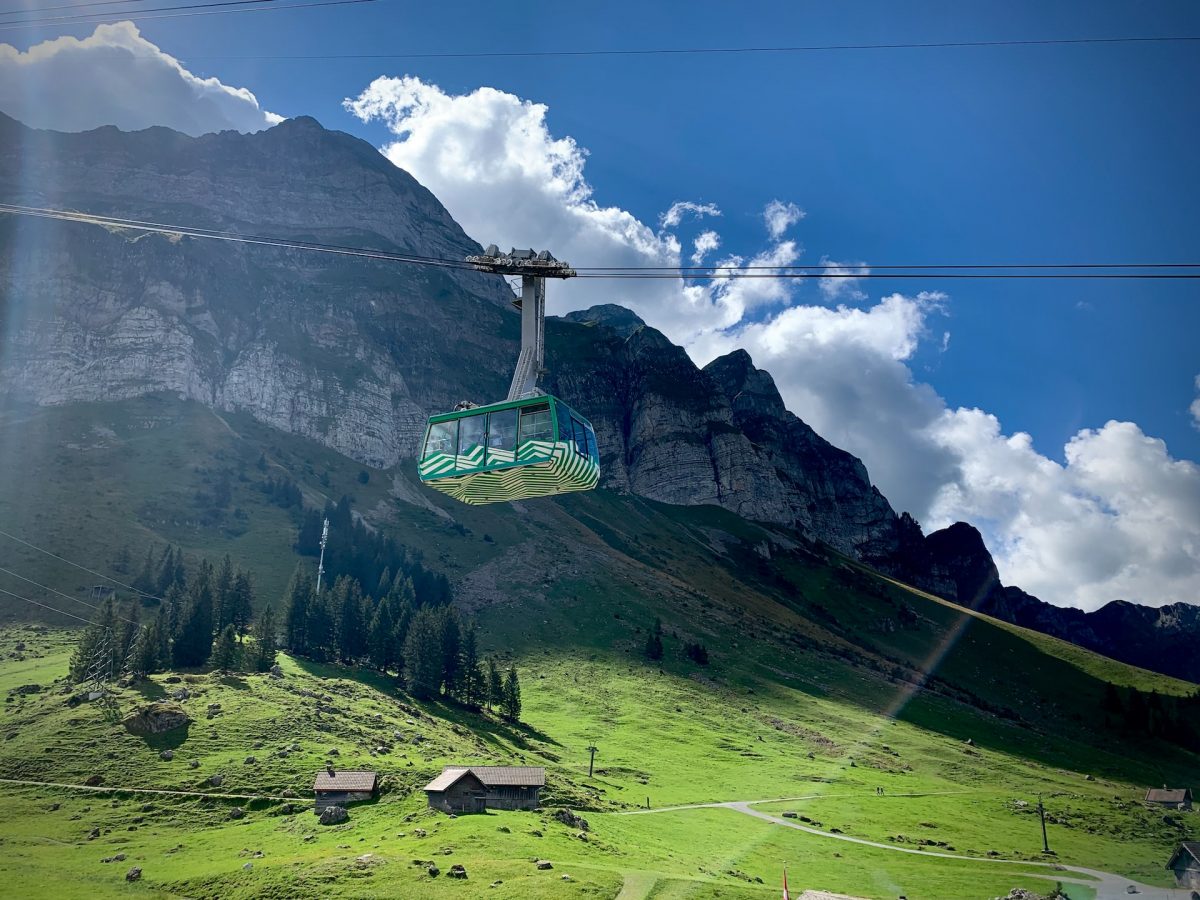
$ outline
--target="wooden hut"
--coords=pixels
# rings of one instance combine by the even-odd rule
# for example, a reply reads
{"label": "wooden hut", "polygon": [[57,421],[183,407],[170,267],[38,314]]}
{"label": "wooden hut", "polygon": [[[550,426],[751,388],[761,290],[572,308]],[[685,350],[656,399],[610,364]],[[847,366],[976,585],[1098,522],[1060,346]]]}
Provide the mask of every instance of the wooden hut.
{"label": "wooden hut", "polygon": [[487,809],[536,809],[540,801],[540,792],[545,785],[545,769],[541,767],[449,766],[443,769],[442,773],[425,787],[430,807],[452,813],[481,812]]}
{"label": "wooden hut", "polygon": [[316,775],[314,786],[315,800],[315,810],[318,814],[325,808],[331,806],[345,806],[350,803],[368,800],[375,796],[378,785],[378,777],[376,773],[368,771],[336,771],[331,766]]}
{"label": "wooden hut", "polygon": [[1173,871],[1178,887],[1200,890],[1200,842],[1192,842],[1186,841],[1181,843],[1167,864],[1167,868]]}
{"label": "wooden hut", "polygon": [[1152,803],[1182,810],[1190,810],[1192,806],[1192,795],[1189,788],[1169,789],[1165,787],[1161,789],[1149,789],[1145,797],[1145,802]]}

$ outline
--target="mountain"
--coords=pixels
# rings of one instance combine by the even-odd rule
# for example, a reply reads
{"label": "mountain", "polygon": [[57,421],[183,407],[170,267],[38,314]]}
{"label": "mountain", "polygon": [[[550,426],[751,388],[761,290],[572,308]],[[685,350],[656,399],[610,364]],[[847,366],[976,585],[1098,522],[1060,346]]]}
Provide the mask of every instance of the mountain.
{"label": "mountain", "polygon": [[962,605],[1015,624],[1049,634],[1128,663],[1200,683],[1200,655],[1195,652],[1200,643],[1200,606],[1180,603],[1154,608],[1117,600],[1093,612],[1054,606],[1015,587],[1002,586],[994,563],[977,529],[961,522],[930,534],[925,542],[934,564],[947,572],[953,584],[952,589],[938,592]]}
{"label": "mountain", "polygon": [[[411,463],[428,415],[467,399],[487,401],[503,397],[517,352],[519,325],[509,288],[497,277],[456,269],[0,215],[0,323],[0,407],[65,405],[167,394],[225,413],[242,413],[284,433],[311,439],[371,468],[391,470]],[[983,610],[1131,659],[1118,635],[1101,638],[1096,628],[1000,584],[983,542],[957,549],[955,539],[924,535],[912,516],[894,511],[857,458],[830,444],[786,408],[771,376],[739,350],[698,368],[684,351],[626,309],[612,303],[547,321],[548,389],[587,414],[596,428],[606,489],[685,507],[711,503],[752,521],[781,526],[895,577],[958,602],[970,603],[978,587],[988,585]],[[0,199],[18,205],[79,210],[122,218],[458,260],[479,250],[434,196],[366,143],[302,116],[251,136],[229,132],[193,138],[158,127],[130,134],[110,127],[76,135],[34,130],[0,114]],[[1122,627],[1137,626],[1136,660],[1160,669],[1194,634],[1195,618],[1187,608],[1156,617],[1154,611],[1124,612]]]}

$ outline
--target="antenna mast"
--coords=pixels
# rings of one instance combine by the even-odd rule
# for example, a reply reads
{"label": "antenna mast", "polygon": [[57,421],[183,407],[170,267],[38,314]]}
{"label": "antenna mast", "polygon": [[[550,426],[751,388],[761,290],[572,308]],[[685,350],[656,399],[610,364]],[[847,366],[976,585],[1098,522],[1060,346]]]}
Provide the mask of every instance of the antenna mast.
{"label": "antenna mast", "polygon": [[514,306],[521,310],[521,350],[507,397],[511,401],[539,394],[537,382],[544,369],[545,278],[549,277],[565,279],[577,275],[568,263],[556,260],[548,251],[518,250],[514,248],[507,254],[501,254],[496,245],[492,244],[487,247],[482,254],[465,258],[478,270],[503,275],[520,275],[522,284],[520,297],[514,300]]}
{"label": "antenna mast", "polygon": [[321,582],[324,571],[323,560],[329,534],[329,521],[327,517],[323,521],[323,528],[320,543],[320,550],[319,563],[317,572],[316,593],[319,595],[321,587]]}

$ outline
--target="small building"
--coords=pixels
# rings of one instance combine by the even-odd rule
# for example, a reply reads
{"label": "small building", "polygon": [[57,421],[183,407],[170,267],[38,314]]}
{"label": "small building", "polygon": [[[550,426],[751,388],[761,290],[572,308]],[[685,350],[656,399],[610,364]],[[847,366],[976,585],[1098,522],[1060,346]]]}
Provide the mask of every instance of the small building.
{"label": "small building", "polygon": [[1166,867],[1174,872],[1178,887],[1200,890],[1200,842],[1193,842],[1185,841],[1180,844],[1179,848],[1175,851]]}
{"label": "small building", "polygon": [[424,788],[427,794],[429,806],[450,813],[481,812],[487,809],[515,810],[520,809],[536,809],[540,802],[540,791],[545,787],[545,771],[544,767],[462,766],[449,766]]}
{"label": "small building", "polygon": [[1189,788],[1169,789],[1165,787],[1161,789],[1151,789],[1146,792],[1145,802],[1161,805],[1180,810],[1190,810],[1192,806],[1192,794]]}
{"label": "small building", "polygon": [[338,771],[328,766],[324,771],[318,773],[314,782],[315,802],[315,810],[318,814],[327,807],[332,806],[344,807],[350,803],[370,800],[375,796],[378,786],[378,777],[376,773],[368,771]]}

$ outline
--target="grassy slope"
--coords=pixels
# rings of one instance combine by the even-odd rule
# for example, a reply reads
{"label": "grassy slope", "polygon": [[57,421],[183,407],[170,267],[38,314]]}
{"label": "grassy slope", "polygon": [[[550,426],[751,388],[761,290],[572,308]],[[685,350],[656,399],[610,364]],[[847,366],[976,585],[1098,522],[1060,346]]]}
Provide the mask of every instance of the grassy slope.
{"label": "grassy slope", "polygon": [[[393,836],[421,803],[411,789],[448,760],[509,760],[550,765],[555,791],[573,803],[613,811],[629,806],[813,796],[787,806],[853,836],[939,840],[963,852],[1033,859],[1041,837],[1027,804],[1043,793],[1055,819],[1050,837],[1062,861],[1122,871],[1159,884],[1173,842],[1199,830],[1193,815],[1174,828],[1136,801],[1146,784],[1183,782],[1198,769],[1195,755],[1108,732],[1098,712],[1104,679],[1176,694],[1193,686],[1122,665],[893,585],[800,541],[711,508],[679,509],[605,493],[523,505],[467,509],[411,486],[405,473],[374,473],[365,487],[356,480],[360,467],[308,442],[190,405],[149,401],[45,411],[0,429],[0,452],[45,460],[34,479],[0,489],[0,510],[12,531],[102,570],[127,536],[136,558],[153,537],[180,542],[191,555],[227,552],[256,571],[264,596],[279,588],[292,566],[293,521],[254,488],[259,452],[297,477],[311,500],[353,492],[359,507],[460,582],[461,602],[480,618],[487,649],[519,663],[528,732],[434,705],[421,720],[397,705],[389,683],[377,678],[315,680],[336,673],[290,662],[286,680],[200,678],[189,704],[197,718],[173,763],[158,761],[159,746],[128,737],[91,706],[68,712],[58,696],[38,695],[6,705],[0,775],[76,782],[96,771],[118,784],[196,787],[207,774],[222,771],[229,789],[267,793],[306,786],[328,745],[340,747],[340,765],[367,764],[395,776],[396,791],[357,815],[339,845],[310,819],[254,813],[234,826],[216,801],[164,801],[150,825],[87,843],[87,829],[117,816],[102,800],[73,798],[51,814],[45,789],[18,790],[20,833],[9,835],[1,871],[43,870],[54,889],[90,891],[89,878],[119,886],[124,867],[97,863],[119,838],[145,860],[148,889],[229,896],[310,890],[349,897],[403,882],[406,896],[436,896],[462,887],[420,875],[410,860],[431,857],[441,844]],[[555,822],[531,838],[529,814],[437,821],[477,883],[502,878],[498,896],[614,895],[622,877],[659,884],[653,896],[759,896],[776,881],[780,859],[802,867],[801,884],[872,896],[992,896],[1017,883],[1010,871],[870,850],[781,829],[728,810],[692,810],[648,816],[591,815],[596,838],[585,845]],[[204,527],[181,512],[219,468],[245,472],[230,505],[247,511],[247,530]],[[20,632],[42,660],[3,659],[0,686],[49,681],[65,671],[66,655],[54,636]],[[0,563],[61,587],[80,583],[71,572],[3,542]],[[667,627],[667,657],[659,669],[640,661],[645,629],[657,615]],[[368,749],[396,729],[430,738],[372,759]],[[350,715],[314,716],[313,700],[288,690],[307,682]],[[528,871],[533,854],[569,863],[570,883]],[[700,670],[678,653],[684,639],[705,642],[713,664]],[[597,779],[587,785],[584,746],[599,745]],[[222,703],[213,738],[203,712],[208,701]],[[895,627],[902,603],[917,613],[917,627]],[[304,749],[283,759],[270,753],[292,739]],[[267,853],[245,873],[241,849]],[[902,799],[899,794],[965,790],[974,792]],[[392,497],[395,493],[428,497],[428,508]],[[364,866],[352,862],[365,851],[387,858]],[[769,563],[752,548],[771,546]]]}

